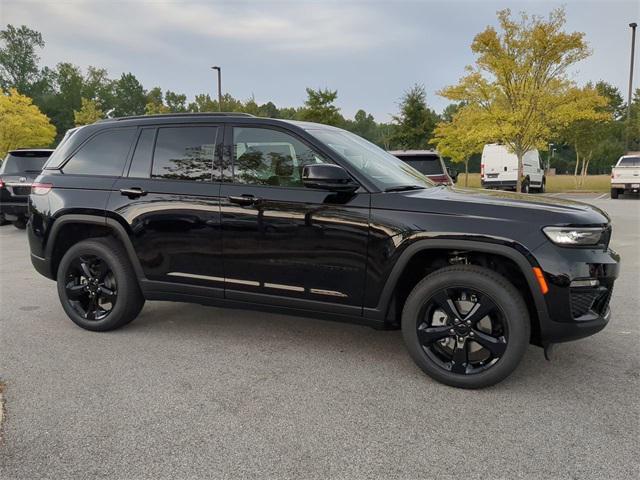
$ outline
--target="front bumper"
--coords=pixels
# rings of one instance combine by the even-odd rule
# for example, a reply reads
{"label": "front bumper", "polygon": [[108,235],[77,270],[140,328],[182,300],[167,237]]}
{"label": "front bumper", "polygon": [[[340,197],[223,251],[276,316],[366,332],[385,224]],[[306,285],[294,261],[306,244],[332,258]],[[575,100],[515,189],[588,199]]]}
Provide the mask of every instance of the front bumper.
{"label": "front bumper", "polygon": [[[619,274],[619,255],[611,249],[586,249],[559,247],[549,242],[535,250],[535,254],[544,272],[549,288],[548,293],[544,296],[548,314],[539,319],[540,328],[538,342],[543,345],[579,339],[595,334],[606,326],[611,316],[610,302],[615,281]],[[595,284],[584,286],[590,282]]]}

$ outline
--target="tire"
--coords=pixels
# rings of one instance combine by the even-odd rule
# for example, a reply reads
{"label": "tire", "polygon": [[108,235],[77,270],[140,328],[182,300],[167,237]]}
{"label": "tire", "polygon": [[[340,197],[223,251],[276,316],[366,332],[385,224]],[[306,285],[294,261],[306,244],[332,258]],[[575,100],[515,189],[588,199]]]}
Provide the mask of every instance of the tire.
{"label": "tire", "polygon": [[27,221],[26,220],[21,218],[13,222],[14,227],[18,229],[22,230],[26,229],[27,223]]}
{"label": "tire", "polygon": [[111,238],[96,238],[82,241],[72,246],[63,257],[58,268],[57,277],[58,294],[63,308],[71,320],[82,328],[94,331],[109,331],[120,327],[135,319],[143,307],[145,300],[140,289],[136,275],[125,251],[119,242]]}
{"label": "tire", "polygon": [[0,226],[3,226],[9,224],[10,222],[6,220],[4,214],[0,214]]}
{"label": "tire", "polygon": [[613,199],[617,199],[619,195],[619,192],[617,188],[611,188],[611,198]]}
{"label": "tire", "polygon": [[539,193],[544,194],[546,190],[546,179],[543,177],[541,185],[539,189]]}
{"label": "tire", "polygon": [[[402,333],[410,355],[416,363],[425,373],[441,383],[460,388],[481,388],[497,384],[511,374],[520,362],[529,344],[531,328],[527,306],[517,289],[504,277],[488,269],[471,265],[445,267],[429,275],[417,284],[406,300],[402,314]],[[475,291],[477,302],[463,315],[458,316],[464,320],[455,325],[440,308],[437,299],[441,300],[442,292],[453,292],[457,291]],[[483,307],[488,308],[493,304],[494,308],[490,313],[466,327],[466,320],[473,317],[473,309]],[[467,338],[461,344],[464,348],[458,349],[459,341],[465,334],[459,331],[465,327]],[[456,354],[463,350],[466,361],[456,361]],[[436,335],[429,346],[424,344],[425,336]],[[451,360],[447,362],[447,352],[452,340],[453,346]],[[463,301],[459,301],[453,304],[459,315]],[[482,344],[490,340],[491,351],[477,342],[482,339]],[[433,321],[425,327],[429,320],[429,312],[433,312]],[[434,325],[437,315],[445,315],[437,319],[443,324]],[[494,348],[500,355],[492,355]],[[470,354],[476,355],[475,364]],[[494,318],[499,321],[494,327]],[[434,312],[433,305],[438,305]],[[477,311],[476,316],[483,315]]]}
{"label": "tire", "polygon": [[526,194],[530,193],[530,186],[529,179],[527,178],[525,178],[522,183],[521,188],[521,193],[526,193]]}

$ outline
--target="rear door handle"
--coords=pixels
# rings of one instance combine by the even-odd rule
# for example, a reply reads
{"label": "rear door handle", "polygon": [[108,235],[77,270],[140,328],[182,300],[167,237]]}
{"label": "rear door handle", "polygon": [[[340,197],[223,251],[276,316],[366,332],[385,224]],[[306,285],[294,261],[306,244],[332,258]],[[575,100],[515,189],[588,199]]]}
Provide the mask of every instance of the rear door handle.
{"label": "rear door handle", "polygon": [[142,196],[146,196],[147,192],[141,188],[137,187],[133,187],[129,188],[126,188],[120,189],[120,193],[130,198],[137,198]]}
{"label": "rear door handle", "polygon": [[227,197],[230,202],[233,203],[241,205],[246,206],[252,205],[259,200],[258,198],[252,195],[242,195],[240,196],[229,196]]}

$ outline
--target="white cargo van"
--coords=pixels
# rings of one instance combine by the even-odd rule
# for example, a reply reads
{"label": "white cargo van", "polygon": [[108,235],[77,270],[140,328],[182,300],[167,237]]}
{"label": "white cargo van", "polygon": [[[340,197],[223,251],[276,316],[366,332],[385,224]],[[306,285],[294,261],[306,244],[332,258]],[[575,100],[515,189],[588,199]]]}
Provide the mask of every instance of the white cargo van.
{"label": "white cargo van", "polygon": [[[483,188],[492,189],[515,190],[518,172],[518,163],[517,156],[509,151],[506,146],[498,144],[488,144],[484,146],[481,159],[481,184]],[[537,150],[530,150],[524,155],[523,162],[523,172],[524,178],[522,184],[522,192],[527,193],[531,191],[544,192],[546,180]]]}

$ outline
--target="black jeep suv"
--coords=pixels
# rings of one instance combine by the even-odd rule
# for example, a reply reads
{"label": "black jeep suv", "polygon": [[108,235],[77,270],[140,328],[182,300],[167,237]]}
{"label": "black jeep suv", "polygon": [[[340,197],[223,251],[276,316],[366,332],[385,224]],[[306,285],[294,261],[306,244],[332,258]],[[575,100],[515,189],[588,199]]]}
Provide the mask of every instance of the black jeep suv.
{"label": "black jeep suv", "polygon": [[401,326],[410,355],[427,374],[449,385],[472,388],[495,384],[513,372],[530,342],[542,346],[588,336],[602,329],[610,319],[609,301],[618,269],[618,256],[608,248],[612,228],[606,213],[585,204],[538,197],[533,200],[519,194],[438,187],[407,164],[354,134],[326,125],[250,117],[242,114],[186,114],[110,119],[70,132],[53,154],[31,192],[28,233],[33,265],[40,273],[57,282],[60,301],[69,318],[85,329],[103,331],[121,327],[136,318],[146,300],[165,300],[267,310],[361,322],[380,327]]}

